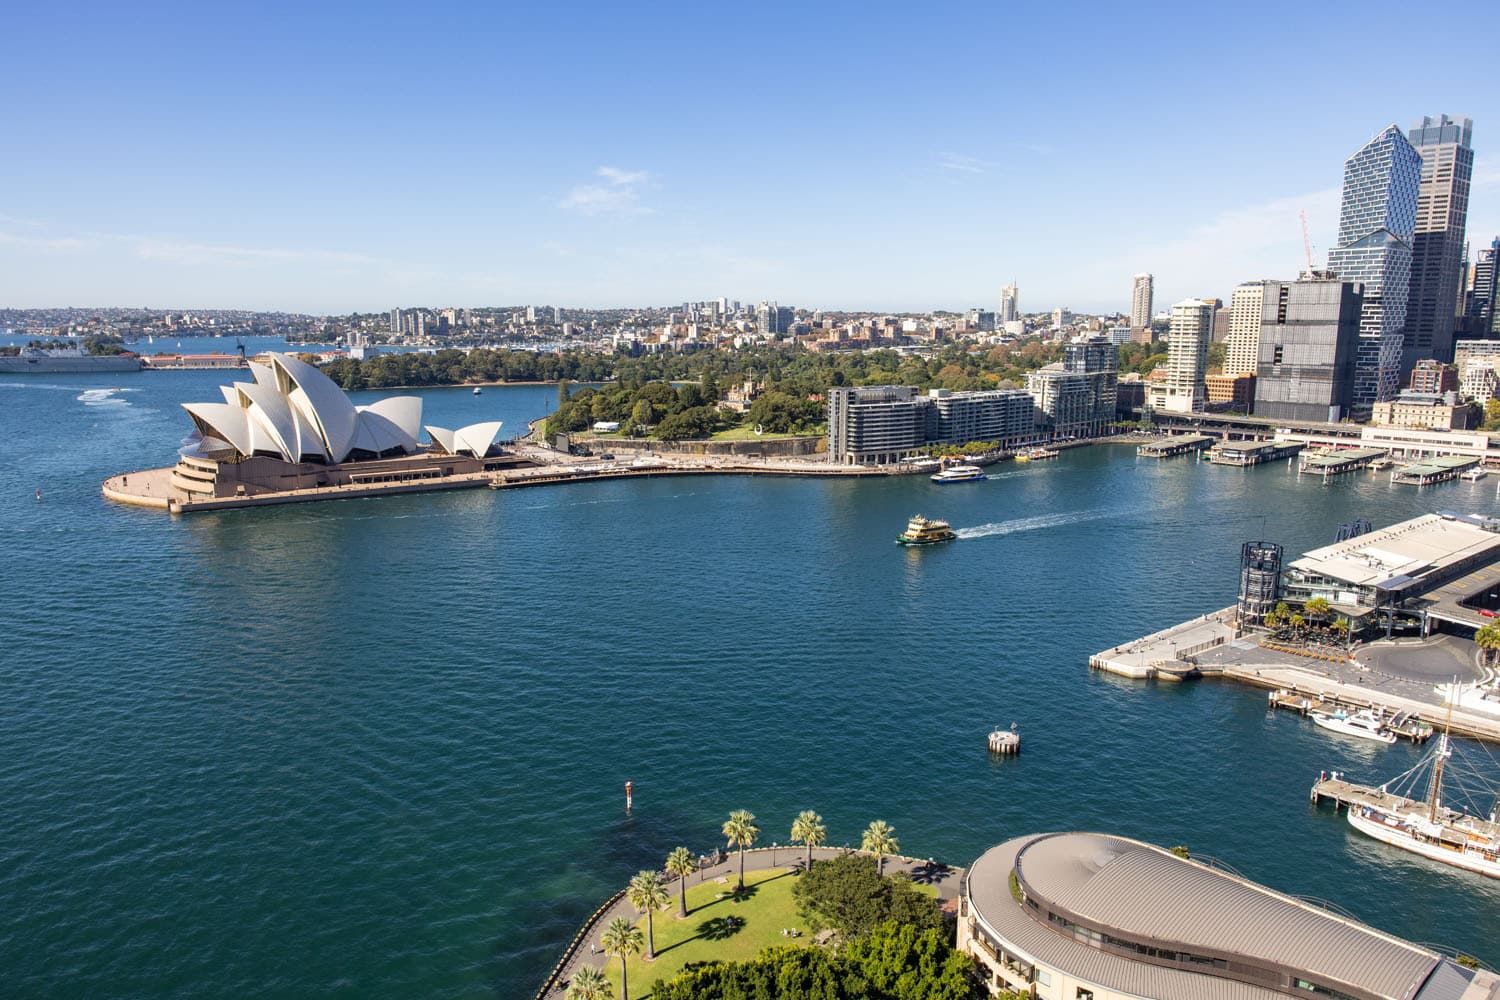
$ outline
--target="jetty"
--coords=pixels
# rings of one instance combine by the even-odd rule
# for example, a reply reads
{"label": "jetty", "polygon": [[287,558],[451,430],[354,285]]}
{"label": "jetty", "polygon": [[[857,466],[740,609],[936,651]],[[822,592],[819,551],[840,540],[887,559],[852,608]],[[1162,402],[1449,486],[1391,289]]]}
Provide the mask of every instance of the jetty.
{"label": "jetty", "polygon": [[1263,464],[1292,456],[1300,452],[1304,446],[1301,442],[1271,441],[1267,442],[1253,441],[1223,441],[1208,451],[1208,460],[1214,464],[1245,467]]}
{"label": "jetty", "polygon": [[1381,788],[1358,784],[1345,780],[1341,771],[1321,772],[1319,778],[1311,787],[1310,799],[1316,806],[1326,802],[1332,802],[1336,810],[1353,806],[1370,806],[1402,812],[1426,811],[1427,803],[1386,792]]}
{"label": "jetty", "polygon": [[1314,712],[1331,713],[1341,710],[1349,714],[1366,708],[1373,712],[1390,732],[1415,744],[1423,744],[1433,736],[1434,727],[1423,721],[1419,714],[1408,711],[1393,711],[1371,700],[1356,700],[1320,691],[1316,694],[1301,691],[1295,688],[1284,688],[1271,691],[1268,695],[1269,708],[1294,711],[1305,717]]}
{"label": "jetty", "polygon": [[1158,458],[1174,457],[1192,452],[1199,452],[1210,448],[1218,439],[1210,435],[1196,434],[1185,434],[1181,435],[1170,435],[1140,444],[1137,448],[1137,455],[1141,457]]}
{"label": "jetty", "polygon": [[702,475],[738,475],[816,478],[879,478],[902,474],[882,467],[850,466],[816,463],[730,461],[711,464],[684,464],[638,461],[627,464],[550,465],[539,467],[499,471],[491,475],[488,484],[491,489],[499,490],[567,483],[623,479]]}
{"label": "jetty", "polygon": [[1299,472],[1328,478],[1345,474],[1369,467],[1374,462],[1387,456],[1386,450],[1373,448],[1350,448],[1346,449],[1320,449],[1302,452],[1298,468]]}
{"label": "jetty", "polygon": [[1396,484],[1424,486],[1455,479],[1465,470],[1478,464],[1479,460],[1473,457],[1454,455],[1432,457],[1418,463],[1398,469],[1393,473],[1391,481]]}

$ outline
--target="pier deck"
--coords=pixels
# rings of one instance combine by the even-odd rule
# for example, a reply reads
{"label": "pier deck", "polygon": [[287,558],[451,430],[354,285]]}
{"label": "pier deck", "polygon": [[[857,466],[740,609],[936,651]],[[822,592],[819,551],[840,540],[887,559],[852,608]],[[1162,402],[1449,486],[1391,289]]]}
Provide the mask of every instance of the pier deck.
{"label": "pier deck", "polygon": [[1210,435],[1196,434],[1185,434],[1181,435],[1171,435],[1141,444],[1137,448],[1137,455],[1142,457],[1163,458],[1173,457],[1191,452],[1202,451],[1212,446],[1218,439]]}
{"label": "pier deck", "polygon": [[1304,447],[1301,442],[1262,441],[1226,442],[1217,445],[1209,451],[1208,458],[1211,463],[1215,464],[1245,467],[1268,463],[1297,454]]}
{"label": "pier deck", "polygon": [[1337,450],[1321,449],[1303,452],[1299,460],[1298,472],[1322,476],[1326,479],[1333,476],[1345,474],[1367,467],[1373,462],[1387,455],[1386,450],[1373,448],[1350,448]]}
{"label": "pier deck", "polygon": [[1397,484],[1423,486],[1451,480],[1456,478],[1465,470],[1478,464],[1480,460],[1473,457],[1448,455],[1436,457],[1396,470],[1392,477],[1392,482]]}

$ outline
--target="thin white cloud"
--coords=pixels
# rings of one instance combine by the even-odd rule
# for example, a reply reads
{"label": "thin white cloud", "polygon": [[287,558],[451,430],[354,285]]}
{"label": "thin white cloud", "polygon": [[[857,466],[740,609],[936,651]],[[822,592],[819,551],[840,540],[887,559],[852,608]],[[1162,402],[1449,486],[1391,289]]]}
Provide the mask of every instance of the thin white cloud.
{"label": "thin white cloud", "polygon": [[641,191],[649,184],[651,177],[648,171],[631,171],[605,165],[598,168],[595,173],[604,183],[578,184],[558,203],[558,207],[588,215],[648,215],[652,210],[641,203]]}
{"label": "thin white cloud", "polygon": [[951,171],[974,174],[983,174],[987,165],[984,161],[976,157],[948,152],[937,154],[937,166],[943,169]]}

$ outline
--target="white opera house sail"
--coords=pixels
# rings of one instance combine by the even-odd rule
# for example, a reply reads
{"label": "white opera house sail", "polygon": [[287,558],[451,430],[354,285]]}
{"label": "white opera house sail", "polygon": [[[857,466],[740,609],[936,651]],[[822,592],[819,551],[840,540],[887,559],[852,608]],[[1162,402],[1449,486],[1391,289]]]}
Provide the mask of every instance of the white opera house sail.
{"label": "white opera house sail", "polygon": [[321,487],[396,484],[474,474],[496,468],[501,456],[496,444],[503,423],[496,421],[477,423],[455,430],[426,426],[431,445],[420,445],[422,400],[415,396],[395,396],[356,406],[339,386],[312,365],[290,355],[271,353],[265,362],[248,363],[253,380],[219,387],[225,401],[183,404],[196,430],[185,443],[171,483],[186,499],[253,495]]}

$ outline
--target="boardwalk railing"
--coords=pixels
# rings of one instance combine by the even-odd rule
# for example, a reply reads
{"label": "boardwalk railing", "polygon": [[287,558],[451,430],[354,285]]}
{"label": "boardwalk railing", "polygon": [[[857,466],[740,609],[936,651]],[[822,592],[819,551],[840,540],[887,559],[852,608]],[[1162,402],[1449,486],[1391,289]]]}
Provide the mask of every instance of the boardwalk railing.
{"label": "boardwalk railing", "polygon": [[615,906],[617,902],[625,896],[626,890],[622,888],[597,908],[583,924],[573,938],[535,995],[536,1000],[542,1000],[551,992],[574,955],[602,916]]}

